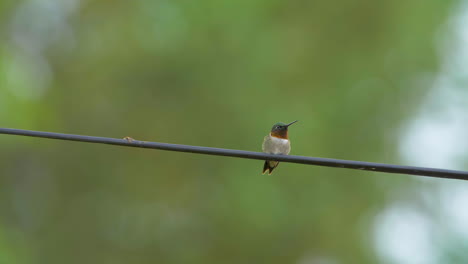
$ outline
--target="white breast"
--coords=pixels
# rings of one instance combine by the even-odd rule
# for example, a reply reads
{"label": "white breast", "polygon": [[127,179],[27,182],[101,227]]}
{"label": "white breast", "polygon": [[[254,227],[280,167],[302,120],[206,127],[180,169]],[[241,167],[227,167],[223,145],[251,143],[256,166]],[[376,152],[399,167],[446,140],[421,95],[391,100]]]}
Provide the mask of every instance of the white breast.
{"label": "white breast", "polygon": [[284,145],[288,145],[289,144],[289,140],[287,139],[283,139],[275,137],[271,137],[272,140],[274,144]]}
{"label": "white breast", "polygon": [[273,137],[269,135],[269,136],[265,137],[265,140],[263,146],[263,151],[267,153],[274,154],[289,154],[290,150],[290,143],[288,139],[284,139]]}

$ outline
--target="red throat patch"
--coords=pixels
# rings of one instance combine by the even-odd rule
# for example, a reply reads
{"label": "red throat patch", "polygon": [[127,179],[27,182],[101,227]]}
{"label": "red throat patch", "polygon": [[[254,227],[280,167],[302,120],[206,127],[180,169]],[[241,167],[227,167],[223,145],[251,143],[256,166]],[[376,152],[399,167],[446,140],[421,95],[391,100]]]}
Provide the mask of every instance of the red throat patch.
{"label": "red throat patch", "polygon": [[279,131],[271,132],[270,134],[271,136],[276,137],[282,139],[288,139],[288,131],[286,130],[281,130],[283,131]]}

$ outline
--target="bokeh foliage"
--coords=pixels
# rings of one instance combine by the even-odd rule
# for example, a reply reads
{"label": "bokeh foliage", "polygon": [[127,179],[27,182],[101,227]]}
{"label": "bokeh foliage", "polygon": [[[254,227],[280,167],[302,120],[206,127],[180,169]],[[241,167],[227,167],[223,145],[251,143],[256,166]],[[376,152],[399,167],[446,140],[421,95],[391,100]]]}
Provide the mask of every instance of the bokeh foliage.
{"label": "bokeh foliage", "polygon": [[[274,122],[301,120],[291,128],[292,154],[393,163],[399,161],[397,146],[402,125],[417,108],[439,66],[435,40],[455,1],[420,1],[416,0],[294,1],[261,0],[217,1],[156,0],[120,1],[87,0],[49,1],[0,1],[1,24],[0,63],[0,126],[121,138],[127,136],[143,140],[260,151],[261,142]],[[0,167],[0,263],[376,263],[378,259],[372,240],[373,217],[386,202],[387,193],[411,182],[410,177],[288,164],[281,164],[271,177],[260,176],[261,162],[248,160],[4,136],[0,136]]]}

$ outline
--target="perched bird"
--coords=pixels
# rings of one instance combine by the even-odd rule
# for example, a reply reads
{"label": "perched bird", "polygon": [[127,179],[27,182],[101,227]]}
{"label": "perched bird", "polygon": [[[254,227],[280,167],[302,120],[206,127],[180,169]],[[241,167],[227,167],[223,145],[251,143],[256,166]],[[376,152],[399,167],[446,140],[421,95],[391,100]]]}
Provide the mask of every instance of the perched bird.
{"label": "perched bird", "polygon": [[[298,120],[295,121],[288,124],[282,123],[281,122],[274,124],[269,135],[267,135],[264,139],[262,147],[263,152],[270,154],[280,154],[285,155],[289,154],[291,148],[290,146],[290,142],[288,138],[288,127],[293,124],[297,122]],[[263,174],[268,171],[269,176],[278,165],[280,161],[271,161],[267,160],[264,164],[263,170]]]}

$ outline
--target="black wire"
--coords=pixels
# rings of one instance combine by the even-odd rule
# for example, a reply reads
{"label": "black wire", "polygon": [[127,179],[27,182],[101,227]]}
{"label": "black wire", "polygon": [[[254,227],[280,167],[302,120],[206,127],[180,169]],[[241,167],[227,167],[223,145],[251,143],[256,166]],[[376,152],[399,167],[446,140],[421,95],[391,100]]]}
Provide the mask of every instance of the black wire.
{"label": "black wire", "polygon": [[421,167],[405,166],[378,163],[343,160],[324,158],[300,156],[288,155],[276,155],[257,152],[207,147],[185,145],[164,143],[150,142],[128,139],[120,139],[78,135],[57,133],[25,130],[6,128],[0,128],[0,134],[7,134],[46,138],[75,141],[96,143],[134,147],[146,148],[193,153],[244,158],[262,160],[274,160],[284,162],[342,168],[403,174],[444,178],[468,180],[468,171],[460,171]]}

